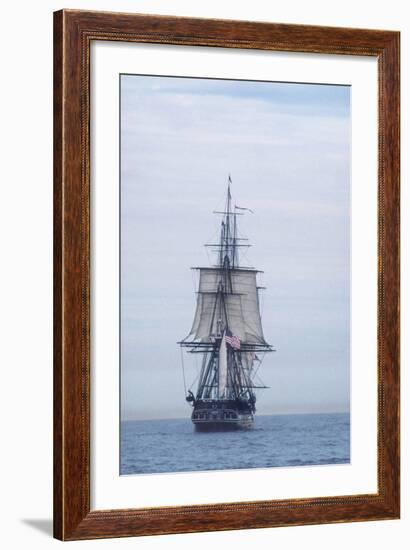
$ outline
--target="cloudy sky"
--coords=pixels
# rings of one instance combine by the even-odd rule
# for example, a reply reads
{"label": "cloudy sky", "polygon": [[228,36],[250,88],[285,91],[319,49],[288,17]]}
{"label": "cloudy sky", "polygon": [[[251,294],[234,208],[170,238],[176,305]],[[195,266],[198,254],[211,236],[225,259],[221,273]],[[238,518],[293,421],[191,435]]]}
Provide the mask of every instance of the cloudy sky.
{"label": "cloudy sky", "polygon": [[[232,193],[236,204],[255,211],[240,218],[240,231],[253,245],[242,259],[242,263],[263,270],[260,283],[267,287],[262,296],[264,336],[278,351],[267,355],[259,372],[262,379],[271,389],[259,391],[257,405],[259,414],[347,411],[349,407],[350,202],[350,87],[341,86],[121,75],[121,403],[123,419],[188,417],[191,411],[184,398],[180,348],[175,344],[189,333],[195,308],[195,275],[190,266],[208,266],[212,259],[203,245],[217,238],[220,220],[212,212],[224,206],[228,173],[232,178]],[[197,376],[199,363],[185,354],[185,367],[188,386]]]}

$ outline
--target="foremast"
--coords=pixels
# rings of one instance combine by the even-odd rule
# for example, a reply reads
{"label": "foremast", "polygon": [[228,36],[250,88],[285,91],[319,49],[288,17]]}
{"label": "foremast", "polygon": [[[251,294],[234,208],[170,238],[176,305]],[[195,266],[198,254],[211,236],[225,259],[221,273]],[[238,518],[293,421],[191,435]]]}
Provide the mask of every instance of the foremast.
{"label": "foremast", "polygon": [[229,175],[225,210],[214,212],[222,216],[219,242],[205,245],[217,251],[217,263],[211,267],[196,267],[200,274],[195,317],[190,333],[179,345],[189,349],[190,353],[202,353],[203,357],[197,390],[195,396],[190,390],[187,400],[193,403],[202,400],[231,400],[247,402],[251,410],[255,410],[255,389],[266,386],[255,385],[253,378],[254,363],[260,361],[259,355],[274,350],[264,339],[259,308],[259,290],[256,279],[258,271],[250,267],[239,266],[239,248],[251,246],[243,242],[247,239],[238,238],[238,227],[237,218],[245,213],[247,209],[232,205],[231,186],[231,178]]}

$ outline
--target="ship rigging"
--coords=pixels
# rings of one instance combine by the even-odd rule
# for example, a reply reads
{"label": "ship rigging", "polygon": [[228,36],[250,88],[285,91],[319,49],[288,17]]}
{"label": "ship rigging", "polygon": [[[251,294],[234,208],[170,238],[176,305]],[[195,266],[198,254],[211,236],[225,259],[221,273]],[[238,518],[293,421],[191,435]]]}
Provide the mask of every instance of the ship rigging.
{"label": "ship rigging", "polygon": [[239,256],[239,248],[251,246],[244,243],[244,239],[238,237],[238,217],[245,214],[249,209],[232,205],[231,186],[231,178],[229,175],[225,210],[214,212],[222,217],[219,242],[206,245],[211,247],[217,251],[217,263],[213,266],[191,268],[199,271],[199,281],[196,310],[190,333],[178,344],[193,354],[203,354],[196,393],[189,389],[186,399],[193,407],[191,419],[197,430],[224,430],[250,428],[253,424],[256,407],[255,389],[267,387],[256,383],[256,372],[265,353],[274,351],[271,345],[266,342],[263,333],[259,301],[259,289],[257,281],[258,270],[240,265]]}

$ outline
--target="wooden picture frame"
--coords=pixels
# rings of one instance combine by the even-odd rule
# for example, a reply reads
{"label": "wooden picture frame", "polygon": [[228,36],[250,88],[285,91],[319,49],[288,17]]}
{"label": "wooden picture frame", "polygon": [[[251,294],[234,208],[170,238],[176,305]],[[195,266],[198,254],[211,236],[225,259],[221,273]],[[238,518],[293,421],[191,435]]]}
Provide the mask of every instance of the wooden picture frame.
{"label": "wooden picture frame", "polygon": [[[54,537],[64,540],[255,528],[398,518],[400,506],[399,445],[399,32],[339,28],[112,13],[64,10],[54,13]],[[90,146],[89,131],[90,117],[90,46],[93,40],[121,41],[330,54],[369,56],[377,58],[379,103],[378,214],[378,494],[367,494],[295,499],[139,509],[90,510]]]}

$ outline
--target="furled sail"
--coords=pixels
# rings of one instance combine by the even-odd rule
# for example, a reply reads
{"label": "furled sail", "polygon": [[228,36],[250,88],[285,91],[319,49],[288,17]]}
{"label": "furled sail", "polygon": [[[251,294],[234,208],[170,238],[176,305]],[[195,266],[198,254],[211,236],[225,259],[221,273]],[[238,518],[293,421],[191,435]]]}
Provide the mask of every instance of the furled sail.
{"label": "furled sail", "polygon": [[[258,293],[256,278],[257,271],[249,269],[230,269],[228,273],[230,280],[226,282],[226,274],[222,268],[199,268],[200,276],[197,300],[197,305],[193,324],[190,332],[185,341],[192,341],[209,342],[213,336],[217,335],[219,330],[227,328],[245,344],[265,344],[260,315]],[[221,286],[223,284],[223,292],[220,292]]]}
{"label": "furled sail", "polygon": [[218,380],[218,394],[219,398],[225,397],[225,395],[227,384],[228,367],[227,364],[227,349],[225,335],[225,331],[224,331],[219,350]]}

